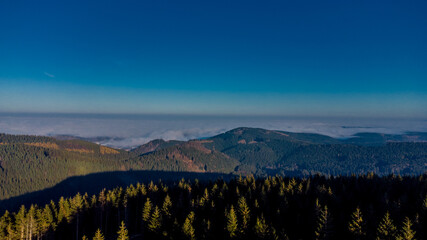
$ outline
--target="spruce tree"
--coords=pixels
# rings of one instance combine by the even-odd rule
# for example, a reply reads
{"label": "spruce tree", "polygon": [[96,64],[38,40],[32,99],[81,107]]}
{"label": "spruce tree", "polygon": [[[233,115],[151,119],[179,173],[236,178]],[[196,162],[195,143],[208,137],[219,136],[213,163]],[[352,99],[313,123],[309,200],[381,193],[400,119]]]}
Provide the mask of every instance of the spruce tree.
{"label": "spruce tree", "polygon": [[51,200],[50,204],[49,205],[50,210],[53,218],[53,221],[51,225],[50,226],[51,229],[54,230],[56,229],[58,220],[58,210],[54,201]]}
{"label": "spruce tree", "polygon": [[318,240],[329,239],[331,236],[331,219],[330,214],[326,205],[324,208],[320,210],[320,211],[317,222],[317,226],[315,232],[315,239]]}
{"label": "spruce tree", "polygon": [[144,196],[147,195],[147,188],[146,190],[145,184],[139,184],[138,182],[137,187],[138,191]]}
{"label": "spruce tree", "polygon": [[42,225],[44,221],[43,217],[43,209],[38,207],[36,209],[36,217],[35,222],[36,220],[36,226],[35,231],[34,233],[37,239],[39,240],[41,237],[45,232],[43,230]]}
{"label": "spruce tree", "polygon": [[194,218],[194,212],[190,212],[186,219],[185,220],[183,225],[182,230],[184,234],[187,238],[187,239],[191,240],[195,240],[195,230],[192,224],[193,224]]}
{"label": "spruce tree", "polygon": [[44,209],[42,210],[40,218],[40,230],[42,233],[42,234],[46,233],[53,224],[54,221],[54,217],[49,205],[46,204]]}
{"label": "spruce tree", "polygon": [[72,213],[70,213],[75,215],[76,223],[76,230],[75,232],[76,236],[76,240],[80,239],[79,238],[79,226],[80,216],[80,212],[83,207],[83,199],[80,193],[77,193],[73,199],[71,200],[71,204],[70,208]]}
{"label": "spruce tree", "polygon": [[408,217],[405,217],[404,221],[403,222],[401,230],[399,236],[395,239],[400,240],[415,240],[415,231],[411,229],[412,225],[412,223]]}
{"label": "spruce tree", "polygon": [[96,195],[92,195],[90,202],[90,208],[94,208],[95,207],[97,203],[97,199]]}
{"label": "spruce tree", "polygon": [[100,229],[97,229],[97,230],[93,238],[93,240],[104,240],[104,237]]}
{"label": "spruce tree", "polygon": [[33,234],[34,236],[37,231],[38,227],[37,228],[36,217],[36,212],[37,206],[31,205],[27,213],[27,217],[26,215],[27,221],[27,239],[32,240]]}
{"label": "spruce tree", "polygon": [[148,227],[150,231],[154,232],[158,232],[160,230],[161,224],[161,218],[160,211],[158,207],[159,206],[156,206],[153,212],[149,221]]}
{"label": "spruce tree", "polygon": [[351,234],[353,235],[354,239],[362,239],[366,234],[364,228],[364,224],[362,216],[362,214],[359,207],[357,207],[355,211],[355,212],[352,213],[350,223],[349,221],[349,226],[348,228]]}
{"label": "spruce tree", "polygon": [[205,188],[204,191],[203,197],[207,202],[209,199],[209,192],[207,188]]}
{"label": "spruce tree", "polygon": [[71,220],[71,213],[70,204],[68,200],[63,197],[61,197],[58,204],[58,222],[60,222],[64,220],[64,219],[68,221],[66,222],[70,222]]}
{"label": "spruce tree", "polygon": [[169,217],[167,218],[171,217],[171,212],[172,202],[169,196],[170,195],[166,195],[166,196],[163,203],[162,208],[163,215]]}
{"label": "spruce tree", "polygon": [[152,205],[150,200],[148,197],[144,205],[142,216],[142,218],[144,222],[148,222],[150,218],[151,214]]}
{"label": "spruce tree", "polygon": [[237,236],[238,222],[237,218],[233,205],[232,205],[229,212],[228,211],[227,218],[227,224],[226,228],[228,232],[230,237],[233,238]]}
{"label": "spruce tree", "polygon": [[7,239],[8,235],[9,235],[8,230],[8,228],[11,224],[11,218],[10,213],[6,210],[4,214],[0,219],[0,239]]}
{"label": "spruce tree", "polygon": [[242,196],[238,201],[239,212],[241,219],[241,232],[245,232],[248,227],[249,222],[250,218],[250,210],[247,204],[245,197]]}
{"label": "spruce tree", "polygon": [[121,225],[118,232],[117,231],[118,236],[117,240],[129,240],[128,231],[126,228],[124,221],[123,222],[122,220]]}
{"label": "spruce tree", "polygon": [[254,227],[255,233],[259,239],[267,239],[268,235],[268,227],[265,221],[265,219],[262,214],[260,218],[257,218],[256,223]]}
{"label": "spruce tree", "polygon": [[16,215],[15,216],[15,232],[19,239],[23,240],[25,235],[25,231],[27,224],[26,214],[26,210],[24,205],[22,205],[20,209]]}
{"label": "spruce tree", "polygon": [[381,220],[377,229],[377,240],[391,240],[395,239],[396,231],[396,227],[393,223],[393,221],[390,217],[390,215],[388,211],[387,211],[385,215],[382,220]]}

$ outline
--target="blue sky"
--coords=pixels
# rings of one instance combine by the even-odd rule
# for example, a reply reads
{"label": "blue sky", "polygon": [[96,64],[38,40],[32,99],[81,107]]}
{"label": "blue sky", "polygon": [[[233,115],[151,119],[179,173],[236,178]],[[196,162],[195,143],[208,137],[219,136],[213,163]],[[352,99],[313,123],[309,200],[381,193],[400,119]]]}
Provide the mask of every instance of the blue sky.
{"label": "blue sky", "polygon": [[138,113],[236,115],[360,116],[374,117],[427,117],[427,1],[198,1],[22,1],[2,0],[0,6],[0,112]]}

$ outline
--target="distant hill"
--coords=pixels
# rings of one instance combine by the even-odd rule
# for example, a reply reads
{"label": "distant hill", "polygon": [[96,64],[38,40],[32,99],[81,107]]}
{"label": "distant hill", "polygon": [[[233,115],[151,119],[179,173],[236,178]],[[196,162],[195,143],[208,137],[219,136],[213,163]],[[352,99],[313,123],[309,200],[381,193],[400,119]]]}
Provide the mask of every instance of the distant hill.
{"label": "distant hill", "polygon": [[153,152],[157,150],[163,149],[168,147],[183,143],[183,141],[179,141],[175,140],[166,141],[162,139],[155,139],[157,140],[153,140],[145,144],[131,150],[133,152],[140,155]]}
{"label": "distant hill", "polygon": [[362,133],[348,139],[337,139],[317,134],[297,133],[251,128],[238,128],[203,140],[175,141],[154,140],[130,151],[115,149],[78,139],[64,137],[60,139],[49,137],[8,135],[0,133],[0,200],[52,187],[70,177],[109,171],[119,171],[140,170],[185,172],[265,175],[270,174],[291,175],[330,174],[335,175],[342,174],[346,175],[373,172],[382,175],[393,173],[398,174],[419,174],[427,171],[427,133],[410,133],[402,135],[388,135],[372,133]]}
{"label": "distant hill", "polygon": [[356,134],[351,138],[343,140],[343,142],[351,144],[370,145],[382,145],[388,142],[427,142],[427,133],[413,132],[408,132],[410,133],[400,134],[399,135],[393,134],[370,133],[360,133]]}

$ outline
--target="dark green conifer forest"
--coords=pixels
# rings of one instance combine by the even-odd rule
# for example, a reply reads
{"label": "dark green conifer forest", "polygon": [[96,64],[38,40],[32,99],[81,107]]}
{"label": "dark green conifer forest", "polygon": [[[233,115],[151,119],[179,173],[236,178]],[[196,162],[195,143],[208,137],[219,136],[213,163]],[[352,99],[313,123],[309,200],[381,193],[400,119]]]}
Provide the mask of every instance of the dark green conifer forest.
{"label": "dark green conifer forest", "polygon": [[0,239],[77,239],[211,239],[426,239],[427,229],[427,175],[399,177],[394,175],[381,177],[371,174],[357,176],[337,177],[314,176],[305,178],[274,177],[258,178],[252,177],[237,177],[229,181],[219,179],[215,181],[182,180],[174,183],[166,184],[161,181],[155,183],[130,185],[125,188],[104,189],[96,195],[78,194],[69,198],[62,197],[43,206],[32,205],[28,207],[22,206],[18,211],[13,213],[6,211],[0,219]]}

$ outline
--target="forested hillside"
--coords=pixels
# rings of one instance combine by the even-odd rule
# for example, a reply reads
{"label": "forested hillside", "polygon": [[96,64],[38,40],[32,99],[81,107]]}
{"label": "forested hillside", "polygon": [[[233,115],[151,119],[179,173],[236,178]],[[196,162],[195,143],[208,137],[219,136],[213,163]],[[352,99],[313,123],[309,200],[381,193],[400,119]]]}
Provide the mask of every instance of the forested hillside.
{"label": "forested hillside", "polygon": [[[404,136],[396,136],[376,134],[361,134],[352,139],[341,140],[317,134],[294,133],[250,128],[238,128],[213,137],[201,140],[192,140],[185,142],[156,140],[130,151],[109,148],[78,139],[62,140],[48,137],[28,136],[20,136],[0,134],[0,200],[52,187],[70,177],[109,171],[151,170],[162,171],[238,174],[246,175],[253,174],[258,176],[273,175],[308,176],[314,174],[339,175],[360,174],[371,172],[381,175],[393,174],[423,174],[427,169],[427,144],[424,140],[425,135],[412,133]],[[399,139],[407,142],[398,142]]]}
{"label": "forested hillside", "polygon": [[319,173],[336,175],[343,174],[374,172],[378,174],[421,174],[427,171],[427,144],[422,136],[416,139],[421,142],[397,142],[393,141],[371,144],[372,139],[356,137],[358,144],[350,144],[351,139],[338,140],[330,137],[316,134],[295,133],[249,128],[238,128],[203,141],[203,145],[209,149],[219,151],[239,161],[235,171],[242,173],[306,175]]}
{"label": "forested hillside", "polygon": [[130,156],[128,152],[101,146],[91,143],[79,140],[69,140],[63,141],[48,137],[25,136],[5,135],[0,133],[0,199],[3,199],[38,190],[53,186],[68,177],[96,172],[117,170],[121,169],[126,170],[125,160]]}
{"label": "forested hillside", "polygon": [[28,207],[22,206],[16,213],[6,212],[0,219],[0,239],[98,239],[231,239],[408,239],[427,239],[427,174],[416,177],[403,177],[392,175],[384,177],[369,174],[349,177],[333,177],[315,176],[307,178],[270,177],[266,178],[236,178],[230,181],[218,180],[214,181],[182,180],[172,184],[166,184],[161,182],[131,185],[127,187],[103,190],[97,195],[78,194],[72,197],[56,199],[43,206],[32,205]]}

